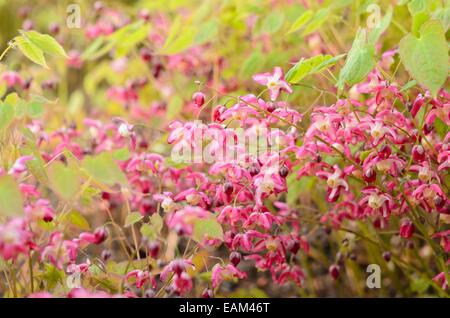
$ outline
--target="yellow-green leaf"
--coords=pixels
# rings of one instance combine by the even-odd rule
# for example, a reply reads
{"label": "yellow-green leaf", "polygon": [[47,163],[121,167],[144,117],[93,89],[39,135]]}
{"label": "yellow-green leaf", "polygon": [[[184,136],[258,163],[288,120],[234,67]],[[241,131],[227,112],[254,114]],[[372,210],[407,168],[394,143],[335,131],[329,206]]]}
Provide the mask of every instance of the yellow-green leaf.
{"label": "yellow-green leaf", "polygon": [[206,238],[216,239],[223,240],[223,230],[220,224],[219,224],[214,216],[211,216],[205,219],[199,219],[195,220],[194,224],[194,228],[193,237],[197,242],[202,242]]}
{"label": "yellow-green leaf", "polygon": [[133,212],[129,214],[128,214],[125,221],[125,227],[127,227],[131,226],[136,223],[142,220],[143,216],[138,212]]}
{"label": "yellow-green leaf", "polygon": [[40,48],[35,45],[28,39],[22,36],[19,36],[15,38],[15,42],[20,51],[29,59],[33,62],[44,67],[48,68],[43,52]]}
{"label": "yellow-green leaf", "polygon": [[293,24],[288,32],[288,34],[294,32],[298,30],[302,27],[313,17],[314,13],[314,11],[310,10],[306,10],[308,11],[303,12],[300,16]]}
{"label": "yellow-green leaf", "polygon": [[61,161],[57,161],[48,166],[48,174],[50,185],[53,191],[59,195],[62,199],[69,200],[74,199],[80,188],[81,179],[80,174],[77,168],[71,165],[66,167]]}
{"label": "yellow-green leaf", "polygon": [[436,96],[439,90],[448,78],[448,48],[444,30],[440,22],[436,20],[431,20],[422,25],[419,39],[410,33],[401,40],[399,48],[400,57],[405,67],[415,80],[421,85],[430,90],[432,95]]}
{"label": "yellow-green leaf", "polygon": [[0,216],[15,216],[23,214],[23,199],[18,185],[14,178],[8,175],[0,176]]}
{"label": "yellow-green leaf", "polygon": [[126,177],[114,161],[112,155],[106,152],[100,154],[95,156],[86,156],[82,162],[82,166],[89,175],[96,181],[107,185],[108,186],[113,186],[116,184],[123,186],[128,186],[128,182]]}
{"label": "yellow-green leaf", "polygon": [[33,30],[29,31],[21,31],[22,35],[23,36],[29,39],[29,41],[45,53],[51,55],[63,57],[67,57],[67,55],[63,48],[54,38],[47,34],[42,34],[36,31]]}

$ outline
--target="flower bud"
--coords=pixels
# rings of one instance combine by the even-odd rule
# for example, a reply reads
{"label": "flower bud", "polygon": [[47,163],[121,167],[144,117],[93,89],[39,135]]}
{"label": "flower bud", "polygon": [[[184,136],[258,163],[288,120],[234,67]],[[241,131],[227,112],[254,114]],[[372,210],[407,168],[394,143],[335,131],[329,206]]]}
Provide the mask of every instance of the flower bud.
{"label": "flower bud", "polygon": [[230,262],[235,266],[236,266],[240,263],[241,259],[241,254],[238,252],[233,251],[230,255],[229,258]]}
{"label": "flower bud", "polygon": [[425,152],[424,148],[420,145],[415,145],[412,149],[412,154],[414,161],[419,162],[423,161],[425,158]]}
{"label": "flower bud", "polygon": [[408,219],[408,220],[403,221],[400,227],[400,235],[404,238],[408,239],[411,238],[414,233],[415,229],[415,228],[412,222]]}
{"label": "flower bud", "polygon": [[335,280],[339,277],[340,273],[340,267],[338,265],[334,264],[329,267],[329,273],[334,280]]}
{"label": "flower bud", "polygon": [[195,105],[199,108],[203,106],[205,102],[205,95],[201,92],[196,92],[192,95],[192,99]]}
{"label": "flower bud", "polygon": [[212,298],[214,297],[213,292],[211,289],[207,288],[202,292],[202,293],[201,297],[204,298]]}
{"label": "flower bud", "polygon": [[223,188],[224,188],[224,192],[228,195],[232,194],[234,190],[233,184],[232,183],[227,181],[226,183],[225,181]]}
{"label": "flower bud", "polygon": [[367,181],[365,182],[370,183],[376,180],[376,173],[374,169],[370,168],[364,171],[363,176],[364,181]]}
{"label": "flower bud", "polygon": [[98,244],[100,244],[105,241],[108,236],[108,232],[103,228],[99,228],[95,230],[94,234],[96,241],[95,243]]}
{"label": "flower bud", "polygon": [[285,165],[281,166],[281,167],[279,171],[279,175],[283,178],[286,178],[289,172],[289,170],[287,166]]}
{"label": "flower bud", "polygon": [[378,157],[382,159],[386,159],[389,158],[392,152],[391,148],[387,145],[383,145],[380,149],[378,153]]}
{"label": "flower bud", "polygon": [[153,241],[151,242],[150,242],[148,247],[150,254],[150,256],[154,259],[156,259],[157,258],[160,251],[160,243],[157,241]]}

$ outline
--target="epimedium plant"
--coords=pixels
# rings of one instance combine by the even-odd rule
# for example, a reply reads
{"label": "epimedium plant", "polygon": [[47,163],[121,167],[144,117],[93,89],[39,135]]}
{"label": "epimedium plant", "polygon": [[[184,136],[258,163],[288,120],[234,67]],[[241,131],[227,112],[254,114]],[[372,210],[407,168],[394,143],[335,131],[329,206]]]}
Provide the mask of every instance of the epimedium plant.
{"label": "epimedium plant", "polygon": [[[365,279],[357,279],[367,264],[379,264],[395,295],[448,295],[450,238],[448,186],[449,152],[449,95],[444,86],[448,75],[448,8],[435,1],[412,1],[387,8],[375,23],[356,30],[349,52],[340,52],[325,43],[329,33],[322,31],[337,13],[358,5],[346,0],[319,7],[306,2],[293,15],[283,6],[271,13],[236,3],[223,5],[218,19],[206,20],[211,7],[205,4],[185,20],[181,15],[172,20],[157,4],[153,11],[141,9],[133,20],[97,1],[93,8],[99,13],[86,25],[84,37],[92,41],[83,52],[63,50],[64,36],[52,36],[26,28],[10,41],[0,58],[2,62],[19,51],[32,62],[68,78],[70,70],[80,73],[87,68],[82,88],[69,88],[74,83],[43,81],[39,95],[21,73],[9,70],[2,73],[3,100],[0,104],[0,271],[0,292],[6,297],[79,297],[256,296],[277,295],[284,286],[290,295],[318,295],[313,280],[323,280],[334,290],[341,284],[360,296],[365,296]],[[298,59],[285,74],[279,65],[289,65],[290,56],[265,70],[259,68],[264,55],[256,48],[244,62],[239,77],[230,76],[233,55],[226,49],[215,57],[214,39],[233,48],[235,39],[219,39],[228,24],[238,36],[255,36],[254,45],[277,54],[276,43],[289,47],[299,45],[289,39],[299,33],[309,41],[312,56]],[[397,47],[380,46],[381,35],[389,33],[392,22],[404,33]],[[295,95],[310,89],[318,93],[309,107],[296,106]],[[395,14],[406,7],[412,18],[411,33],[395,21]],[[180,150],[205,156],[198,161],[175,156]],[[278,32],[286,32],[286,42],[270,42]],[[67,121],[84,107],[90,105],[77,120]],[[62,105],[70,116],[58,114],[57,105]],[[190,82],[191,89],[176,86],[180,83]],[[245,23],[234,13],[244,11]],[[331,23],[330,32],[339,39]],[[398,74],[402,66],[408,76]]]}

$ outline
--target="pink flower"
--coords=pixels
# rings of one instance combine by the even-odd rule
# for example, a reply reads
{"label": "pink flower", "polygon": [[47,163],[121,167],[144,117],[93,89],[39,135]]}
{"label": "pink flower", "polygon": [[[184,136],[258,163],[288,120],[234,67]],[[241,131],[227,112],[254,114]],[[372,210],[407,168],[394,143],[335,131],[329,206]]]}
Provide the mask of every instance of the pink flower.
{"label": "pink flower", "polygon": [[408,219],[403,221],[400,227],[400,236],[407,239],[411,238],[414,233],[415,229],[415,227],[412,222]]}
{"label": "pink flower", "polygon": [[328,188],[327,195],[327,199],[330,203],[336,201],[339,196],[341,189],[348,191],[349,187],[347,183],[344,178],[344,174],[340,168],[336,165],[333,167],[334,171],[333,173],[326,171],[322,170],[317,172],[315,176],[326,179]]}
{"label": "pink flower", "polygon": [[288,94],[292,93],[292,89],[288,83],[284,79],[284,75],[282,69],[279,67],[275,67],[272,74],[268,73],[257,74],[253,76],[253,80],[262,85],[266,85],[269,90],[271,100],[274,101],[279,97],[280,91],[285,90]]}
{"label": "pink flower", "polygon": [[10,169],[8,173],[11,174],[17,175],[22,173],[26,171],[27,170],[26,163],[26,162],[31,160],[35,158],[32,156],[23,156],[19,158],[18,158]]}
{"label": "pink flower", "polygon": [[441,272],[441,273],[434,277],[433,280],[434,282],[438,283],[441,287],[442,289],[446,290],[448,287],[448,282],[445,275],[445,272]]}
{"label": "pink flower", "polygon": [[79,235],[79,241],[82,243],[86,242],[87,243],[92,244],[96,244],[96,245],[100,244],[105,241],[108,235],[108,232],[103,228],[99,228],[94,231],[94,233],[84,232]]}
{"label": "pink flower", "polygon": [[179,210],[168,215],[166,219],[166,222],[169,228],[175,230],[177,234],[181,236],[184,235],[191,235],[193,231],[193,223],[195,220],[207,218],[211,213],[200,207],[192,206],[187,206]]}
{"label": "pink flower", "polygon": [[25,220],[21,218],[14,218],[9,221],[5,224],[0,224],[0,255],[6,260],[12,259],[16,259],[20,254],[26,254],[33,247],[32,238],[32,233],[28,230],[28,226]]}
{"label": "pink flower", "polygon": [[20,75],[16,72],[13,71],[3,72],[1,79],[6,82],[8,88],[12,87],[16,85],[23,86],[24,82]]}
{"label": "pink flower", "polygon": [[166,281],[170,273],[174,273],[175,275],[179,276],[184,272],[186,271],[188,267],[196,268],[195,267],[194,265],[190,260],[186,259],[176,259],[171,261],[168,265],[166,265],[160,275],[160,280],[162,281]]}
{"label": "pink flower", "polygon": [[446,230],[448,231],[443,231],[435,234],[431,237],[433,238],[441,238],[441,245],[446,253],[450,253],[450,230]]}
{"label": "pink flower", "polygon": [[230,280],[235,278],[240,279],[245,279],[247,276],[247,274],[236,267],[234,265],[230,264],[223,266],[219,264],[217,264],[213,267],[212,272],[212,284],[213,288],[219,287],[221,283],[225,280]]}
{"label": "pink flower", "polygon": [[392,198],[389,194],[383,193],[379,190],[373,187],[367,187],[361,191],[364,196],[359,202],[359,204],[363,210],[363,215],[367,216],[380,215],[385,218],[389,217],[390,214],[394,207],[394,202]]}
{"label": "pink flower", "polygon": [[171,287],[172,291],[179,295],[183,295],[187,293],[192,290],[193,286],[193,283],[191,277],[185,272],[183,272],[179,275],[175,275],[175,276],[172,281]]}
{"label": "pink flower", "polygon": [[146,282],[150,281],[152,285],[153,288],[156,288],[156,282],[153,277],[151,277],[149,272],[136,269],[137,270],[130,271],[126,276],[127,280],[131,279],[129,278],[134,278],[135,280],[135,284],[136,288],[140,288],[145,285]]}
{"label": "pink flower", "polygon": [[45,246],[43,248],[40,255],[40,261],[48,260],[57,267],[61,269],[63,264],[70,262],[75,262],[77,255],[79,247],[77,240],[63,240],[63,236],[61,232],[53,232],[50,236],[49,243]]}

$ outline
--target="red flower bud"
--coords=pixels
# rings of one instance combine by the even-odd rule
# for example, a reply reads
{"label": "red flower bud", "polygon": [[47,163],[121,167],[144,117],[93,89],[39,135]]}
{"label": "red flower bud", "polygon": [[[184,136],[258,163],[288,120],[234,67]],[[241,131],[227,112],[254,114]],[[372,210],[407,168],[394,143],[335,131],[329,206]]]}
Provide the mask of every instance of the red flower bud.
{"label": "red flower bud", "polygon": [[335,280],[339,277],[340,273],[340,267],[338,265],[334,264],[329,267],[329,273],[334,280]]}
{"label": "red flower bud", "polygon": [[392,152],[391,148],[387,145],[383,145],[380,149],[378,153],[378,157],[382,159],[388,159]]}
{"label": "red flower bud", "polygon": [[279,174],[282,178],[286,178],[289,172],[289,170],[287,166],[285,165],[284,165],[280,168],[279,173]]}
{"label": "red flower bud", "polygon": [[368,183],[370,183],[376,180],[376,173],[374,169],[370,168],[368,169],[366,169],[363,174],[363,179]]}
{"label": "red flower bud", "polygon": [[407,220],[403,221],[400,227],[400,235],[404,238],[408,239],[411,238],[414,233],[415,229],[414,225],[413,224],[410,220]]}
{"label": "red flower bud", "polygon": [[228,195],[232,194],[234,189],[234,188],[232,183],[227,181],[226,183],[225,181],[223,188],[224,186],[224,192]]}
{"label": "red flower bud", "polygon": [[95,244],[100,244],[105,241],[108,236],[108,232],[103,228],[99,228],[94,231],[95,240],[96,240]]}
{"label": "red flower bud", "polygon": [[153,241],[149,243],[148,247],[150,254],[150,256],[154,259],[156,259],[157,258],[160,251],[160,243],[157,241]]}
{"label": "red flower bud", "polygon": [[202,298],[212,298],[214,297],[213,292],[211,289],[207,288],[202,292]]}
{"label": "red flower bud", "polygon": [[230,255],[229,258],[231,263],[235,266],[236,266],[240,263],[241,259],[241,254],[238,252],[233,251]]}
{"label": "red flower bud", "polygon": [[423,161],[425,158],[425,152],[424,148],[420,145],[415,145],[412,149],[412,154],[414,161],[419,162]]}
{"label": "red flower bud", "polygon": [[192,99],[195,105],[199,108],[203,106],[205,101],[205,95],[201,92],[196,92],[192,95]]}

